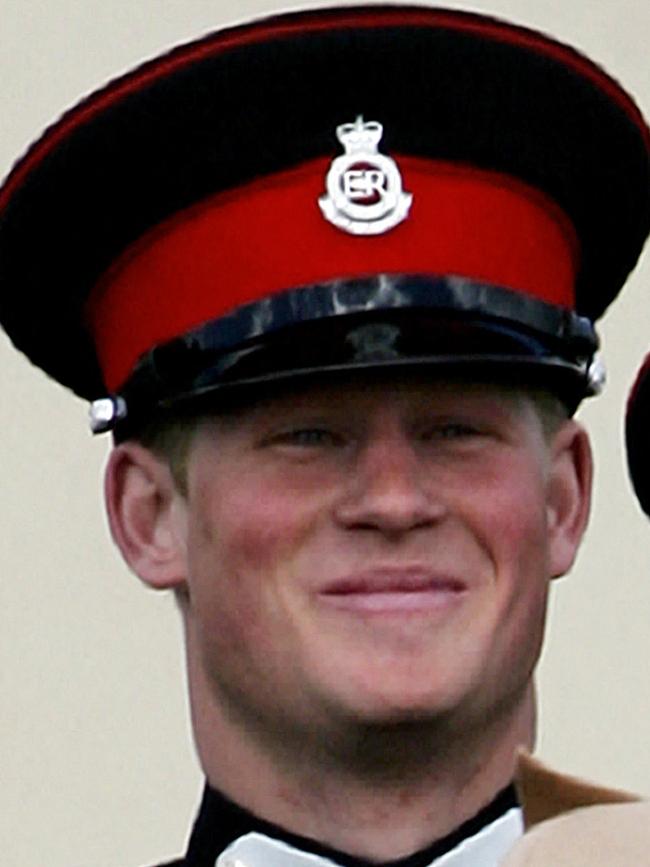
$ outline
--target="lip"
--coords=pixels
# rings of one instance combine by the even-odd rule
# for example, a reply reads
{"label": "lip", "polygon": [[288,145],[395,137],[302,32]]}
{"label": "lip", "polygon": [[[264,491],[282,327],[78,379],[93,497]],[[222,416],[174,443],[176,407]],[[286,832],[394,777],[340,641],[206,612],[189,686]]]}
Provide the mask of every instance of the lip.
{"label": "lip", "polygon": [[427,568],[387,568],[383,567],[351,574],[331,582],[320,591],[319,595],[323,601],[334,607],[362,613],[381,613],[390,614],[430,612],[447,609],[457,603],[467,593],[467,584],[456,577],[431,571]]}

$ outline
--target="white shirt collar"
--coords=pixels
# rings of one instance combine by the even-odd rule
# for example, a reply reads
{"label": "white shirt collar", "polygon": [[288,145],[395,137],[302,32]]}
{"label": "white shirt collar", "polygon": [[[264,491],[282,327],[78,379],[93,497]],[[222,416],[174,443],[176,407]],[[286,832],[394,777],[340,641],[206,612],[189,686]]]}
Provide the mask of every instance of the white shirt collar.
{"label": "white shirt collar", "polygon": [[[432,861],[429,867],[496,867],[523,833],[523,821],[521,809],[514,807],[472,836],[465,839],[453,849]],[[227,847],[216,860],[215,867],[341,867],[335,861],[314,854],[302,851],[284,842],[253,831],[241,837]]]}

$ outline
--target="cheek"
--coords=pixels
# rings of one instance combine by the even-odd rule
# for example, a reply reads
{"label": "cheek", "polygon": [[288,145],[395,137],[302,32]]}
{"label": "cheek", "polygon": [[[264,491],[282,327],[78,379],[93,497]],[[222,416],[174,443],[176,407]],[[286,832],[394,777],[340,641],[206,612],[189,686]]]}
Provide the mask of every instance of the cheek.
{"label": "cheek", "polygon": [[225,509],[221,508],[210,522],[219,536],[220,545],[231,564],[235,566],[239,573],[260,573],[272,577],[278,569],[288,565],[309,538],[318,522],[320,513],[319,504],[311,497],[305,496],[281,482],[268,484],[262,480],[247,484],[243,484],[233,491]]}
{"label": "cheek", "polygon": [[503,562],[517,562],[522,558],[527,559],[532,556],[534,561],[547,555],[547,530],[545,480],[542,468],[527,461],[514,459],[497,465],[489,475],[476,477],[473,483],[473,502],[484,505],[476,515],[476,524],[481,527],[481,537],[485,545],[493,550],[493,557]]}
{"label": "cheek", "polygon": [[282,617],[295,564],[317,525],[321,511],[317,503],[296,491],[275,481],[270,485],[263,477],[248,478],[241,474],[236,478],[229,479],[222,473],[218,484],[205,478],[196,488],[191,507],[188,553],[190,594],[194,596],[195,608],[204,620],[240,637],[244,629],[249,639],[252,630],[262,639],[262,633]]}
{"label": "cheek", "polygon": [[504,636],[512,648],[520,648],[521,655],[536,660],[543,634],[549,582],[549,554],[544,477],[542,473],[532,471],[529,465],[511,467],[512,485],[501,485],[501,493],[495,496],[492,517],[493,525],[486,530],[493,540],[493,556],[495,567],[497,598],[504,627]]}
{"label": "cheek", "polygon": [[471,512],[468,517],[475,538],[491,563],[492,583],[486,603],[486,621],[500,633],[506,645],[532,647],[539,643],[543,629],[550,572],[544,472],[543,467],[528,460],[512,459],[496,466],[489,475],[477,475],[474,482]]}

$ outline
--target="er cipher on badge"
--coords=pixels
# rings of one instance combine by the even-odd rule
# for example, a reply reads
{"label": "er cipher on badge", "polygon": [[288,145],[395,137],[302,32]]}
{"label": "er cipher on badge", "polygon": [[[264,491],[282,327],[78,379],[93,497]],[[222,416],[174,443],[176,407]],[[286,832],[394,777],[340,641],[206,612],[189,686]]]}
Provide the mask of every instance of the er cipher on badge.
{"label": "er cipher on badge", "polygon": [[378,121],[365,122],[360,115],[354,123],[343,124],[337,127],[336,134],[346,153],[334,159],[326,178],[327,195],[319,197],[319,205],[325,218],[340,229],[355,235],[374,235],[384,233],[402,222],[408,214],[413,196],[403,191],[401,174],[395,161],[390,157],[378,152],[378,146],[383,134],[383,127]]}

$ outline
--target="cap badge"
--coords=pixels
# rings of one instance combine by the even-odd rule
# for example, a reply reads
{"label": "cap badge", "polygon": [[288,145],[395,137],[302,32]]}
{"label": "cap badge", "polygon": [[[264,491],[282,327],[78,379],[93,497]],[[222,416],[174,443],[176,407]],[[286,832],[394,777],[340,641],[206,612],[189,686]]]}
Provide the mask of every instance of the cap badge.
{"label": "cap badge", "polygon": [[378,146],[383,134],[383,127],[378,121],[365,122],[360,115],[354,122],[337,126],[336,134],[346,153],[334,159],[326,178],[327,195],[319,197],[319,207],[327,220],[342,230],[355,235],[374,235],[384,233],[402,222],[408,214],[413,196],[403,191],[401,174],[395,161],[390,157],[378,152]]}

